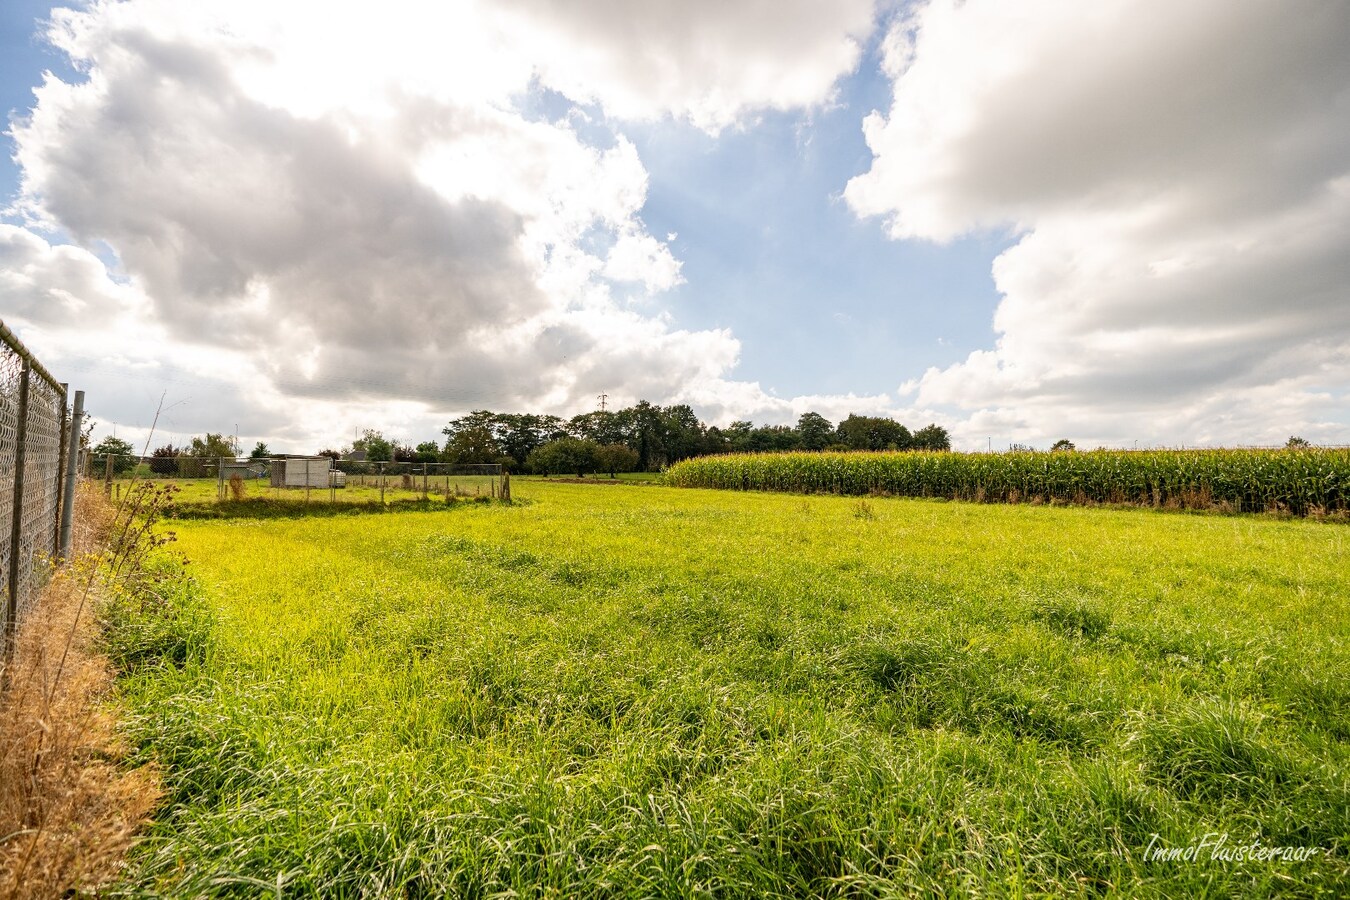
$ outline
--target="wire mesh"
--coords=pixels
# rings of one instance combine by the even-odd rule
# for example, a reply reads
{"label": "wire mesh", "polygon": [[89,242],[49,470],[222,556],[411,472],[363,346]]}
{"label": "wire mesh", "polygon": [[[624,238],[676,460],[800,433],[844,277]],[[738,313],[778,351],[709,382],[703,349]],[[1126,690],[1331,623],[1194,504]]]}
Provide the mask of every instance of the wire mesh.
{"label": "wire mesh", "polygon": [[505,499],[504,467],[497,463],[461,463],[394,461],[334,460],[326,456],[276,456],[264,458],[197,457],[165,453],[158,455],[94,455],[90,460],[90,475],[104,482],[104,491],[116,501],[129,480],[148,480],[176,485],[182,492],[175,501],[180,513],[211,499],[207,491],[213,489],[216,500],[325,501],[348,506],[375,506],[387,502],[405,503],[415,499]]}
{"label": "wire mesh", "polygon": [[[6,330],[0,333],[0,562],[3,566],[4,603],[0,605],[0,624],[7,634],[11,626],[10,614],[22,619],[49,575],[59,530],[59,487],[62,474],[62,433],[65,420],[66,393]],[[16,483],[21,487],[16,497]]]}

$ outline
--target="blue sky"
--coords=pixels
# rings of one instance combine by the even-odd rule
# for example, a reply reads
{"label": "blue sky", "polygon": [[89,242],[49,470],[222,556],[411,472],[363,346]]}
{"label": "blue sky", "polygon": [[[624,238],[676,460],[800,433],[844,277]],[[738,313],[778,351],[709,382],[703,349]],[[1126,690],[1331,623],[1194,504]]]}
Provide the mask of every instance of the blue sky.
{"label": "blue sky", "polygon": [[[38,35],[38,22],[48,16],[52,3],[29,0],[9,0],[0,6],[0,105],[11,115],[15,113],[24,114],[32,107],[34,100],[32,89],[41,83],[43,71],[51,70],[73,80],[75,75],[66,56],[53,48]],[[7,135],[5,139],[5,158],[0,167],[0,189],[7,201],[12,200],[18,188],[19,170],[12,162],[13,142]]]}
{"label": "blue sky", "polygon": [[[1349,69],[1339,50],[1350,16],[1332,8],[1232,9],[1215,0],[1145,16],[1136,1],[914,2],[654,3],[618,13],[608,3],[513,0],[445,5],[403,0],[375,8],[138,0],[78,7],[54,48],[35,28],[51,5],[17,0],[0,7],[0,104],[18,115],[0,177],[9,210],[0,229],[0,314],[55,367],[96,382],[105,425],[142,432],[164,396],[160,430],[173,436],[232,429],[284,446],[332,443],[362,426],[421,441],[467,408],[584,412],[602,391],[614,402],[689,402],[708,421],[792,422],[803,411],[888,413],[914,427],[938,420],[967,448],[1071,439],[1106,445],[1273,444],[1296,432],[1325,443],[1349,443],[1350,326],[1346,288]],[[44,69],[60,80],[34,101]]]}

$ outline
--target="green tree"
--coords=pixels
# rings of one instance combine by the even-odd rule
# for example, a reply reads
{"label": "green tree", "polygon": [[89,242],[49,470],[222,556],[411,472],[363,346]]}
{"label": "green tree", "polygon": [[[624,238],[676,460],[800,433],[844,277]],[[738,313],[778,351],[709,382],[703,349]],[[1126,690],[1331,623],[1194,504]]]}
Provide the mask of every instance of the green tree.
{"label": "green tree", "polygon": [[367,461],[378,462],[387,462],[393,459],[394,446],[392,442],[383,436],[382,432],[368,428],[360,438],[353,442],[353,450],[365,450]]}
{"label": "green tree", "polygon": [[90,452],[93,462],[94,472],[102,472],[100,466],[105,465],[108,455],[113,457],[112,465],[114,474],[119,475],[132,471],[138,463],[138,458],[134,455],[134,449],[129,442],[110,435],[91,448]]}
{"label": "green tree", "polygon": [[612,443],[599,446],[597,453],[597,467],[599,471],[607,471],[611,478],[615,478],[619,472],[630,472],[636,469],[639,462],[637,453],[626,445],[619,443]]}
{"label": "green tree", "polygon": [[665,464],[667,457],[663,437],[665,430],[663,411],[642,399],[632,407],[620,410],[616,415],[622,427],[629,436],[625,443],[637,452],[639,457],[639,469],[643,471],[658,469]]}
{"label": "green tree", "polygon": [[933,451],[951,451],[950,435],[946,429],[935,424],[930,424],[913,433],[911,444],[913,449]]}
{"label": "green tree", "polygon": [[492,426],[497,443],[503,453],[511,457],[519,464],[523,465],[531,452],[542,444],[566,436],[562,420],[556,416],[528,414],[498,414],[493,417]]}
{"label": "green tree", "polygon": [[271,451],[263,441],[258,441],[248,457],[253,460],[267,459],[271,457]]}
{"label": "green tree", "polygon": [[599,446],[592,441],[564,437],[542,445],[531,452],[527,460],[528,468],[532,471],[548,475],[567,473],[574,473],[579,477],[597,471],[599,459]]}
{"label": "green tree", "polygon": [[1071,441],[1067,439],[1058,439],[1050,448],[1050,452],[1072,452],[1076,451],[1076,445]]}
{"label": "green tree", "polygon": [[170,443],[154,450],[149,464],[150,469],[153,474],[164,476],[173,476],[179,474],[179,467],[178,458],[180,454],[178,449]]}
{"label": "green tree", "polygon": [[883,417],[873,417],[851,414],[840,423],[836,431],[837,440],[852,450],[871,451],[911,449],[912,437],[907,428],[891,419]]}
{"label": "green tree", "polygon": [[449,462],[462,464],[483,463],[495,463],[501,461],[504,455],[496,436],[495,426],[496,414],[484,409],[451,421],[442,432],[448,436],[444,448],[444,458]]}
{"label": "green tree", "polygon": [[765,425],[753,430],[750,435],[750,445],[752,450],[756,452],[777,452],[793,450],[799,446],[799,435],[795,429],[789,426],[781,425],[774,426]]}
{"label": "green tree", "polygon": [[185,455],[200,458],[220,458],[224,457],[233,458],[235,454],[235,449],[231,440],[218,433],[208,433],[203,437],[193,437],[185,451]]}
{"label": "green tree", "polygon": [[433,441],[427,441],[416,444],[415,453],[415,461],[423,463],[430,463],[435,462],[439,459],[440,449],[438,444]]}
{"label": "green tree", "polygon": [[834,430],[832,423],[816,412],[808,412],[800,415],[796,428],[799,438],[799,442],[802,449],[816,451],[822,450],[832,442]]}
{"label": "green tree", "polygon": [[665,451],[665,463],[669,464],[704,452],[705,430],[703,425],[688,405],[680,404],[660,409],[661,431],[660,441]]}
{"label": "green tree", "polygon": [[1303,438],[1298,436],[1291,436],[1285,445],[1285,449],[1306,449],[1312,446],[1310,442]]}
{"label": "green tree", "polygon": [[754,427],[752,422],[745,420],[736,420],[720,432],[726,443],[727,448],[730,452],[737,453],[750,452],[752,448],[752,443]]}
{"label": "green tree", "polygon": [[625,429],[624,422],[616,412],[606,410],[587,413],[575,416],[565,424],[566,433],[570,436],[594,441],[598,444],[628,444],[629,435]]}

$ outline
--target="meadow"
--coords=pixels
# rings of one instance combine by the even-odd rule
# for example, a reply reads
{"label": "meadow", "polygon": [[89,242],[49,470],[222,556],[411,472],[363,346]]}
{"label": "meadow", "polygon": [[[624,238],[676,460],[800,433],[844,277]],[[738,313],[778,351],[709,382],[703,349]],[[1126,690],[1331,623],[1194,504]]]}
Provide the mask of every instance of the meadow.
{"label": "meadow", "polygon": [[[180,895],[639,897],[960,896],[1329,896],[1350,891],[1350,537],[1344,524],[1266,517],[556,483],[519,480],[513,504],[466,502],[370,516],[186,518],[171,523],[190,578],[163,578],[151,598],[122,599],[104,611],[107,650],[119,669],[124,721],[141,760],[162,766],[167,800],[127,874],[126,892]],[[1315,848],[1309,859],[1213,859],[1217,835],[1228,847]],[[1165,857],[1208,840],[1193,860]]]}

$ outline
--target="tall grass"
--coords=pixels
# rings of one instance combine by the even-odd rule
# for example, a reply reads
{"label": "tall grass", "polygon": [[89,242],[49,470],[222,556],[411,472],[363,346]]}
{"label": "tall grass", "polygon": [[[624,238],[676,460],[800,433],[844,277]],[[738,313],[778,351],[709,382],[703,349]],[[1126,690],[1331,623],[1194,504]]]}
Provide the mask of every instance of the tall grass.
{"label": "tall grass", "polygon": [[117,731],[107,702],[114,675],[98,648],[98,633],[90,616],[91,593],[103,594],[111,585],[97,577],[122,557],[109,555],[110,538],[126,520],[118,521],[95,485],[84,481],[77,492],[72,564],[57,571],[28,615],[20,623],[17,652],[10,666],[8,687],[0,692],[0,898],[56,898],[94,891],[117,875],[128,847],[160,797],[154,770],[120,768],[129,748]]}
{"label": "tall grass", "polygon": [[872,493],[989,502],[1123,503],[1165,507],[1207,508],[1215,505],[1239,511],[1287,511],[1296,515],[1350,511],[1350,449],[1297,449],[1293,450],[1225,450],[1097,451],[1078,453],[1013,452],[1000,454],[929,453],[810,453],[746,454],[697,458],[676,463],[666,474],[666,483],[672,486],[860,495]]}
{"label": "tall grass", "polygon": [[[652,487],[629,491],[523,481],[514,485],[529,503],[359,517],[174,522],[196,582],[163,584],[161,599],[108,622],[140,756],[163,767],[168,800],[127,877],[129,894],[354,897],[1338,896],[1350,889],[1350,546],[1341,530],[1300,521],[1142,515],[1139,511],[926,503],[900,499],[719,493]],[[1157,863],[1144,858],[1151,841],[1181,847],[1211,832],[1327,851],[1309,862]]]}

